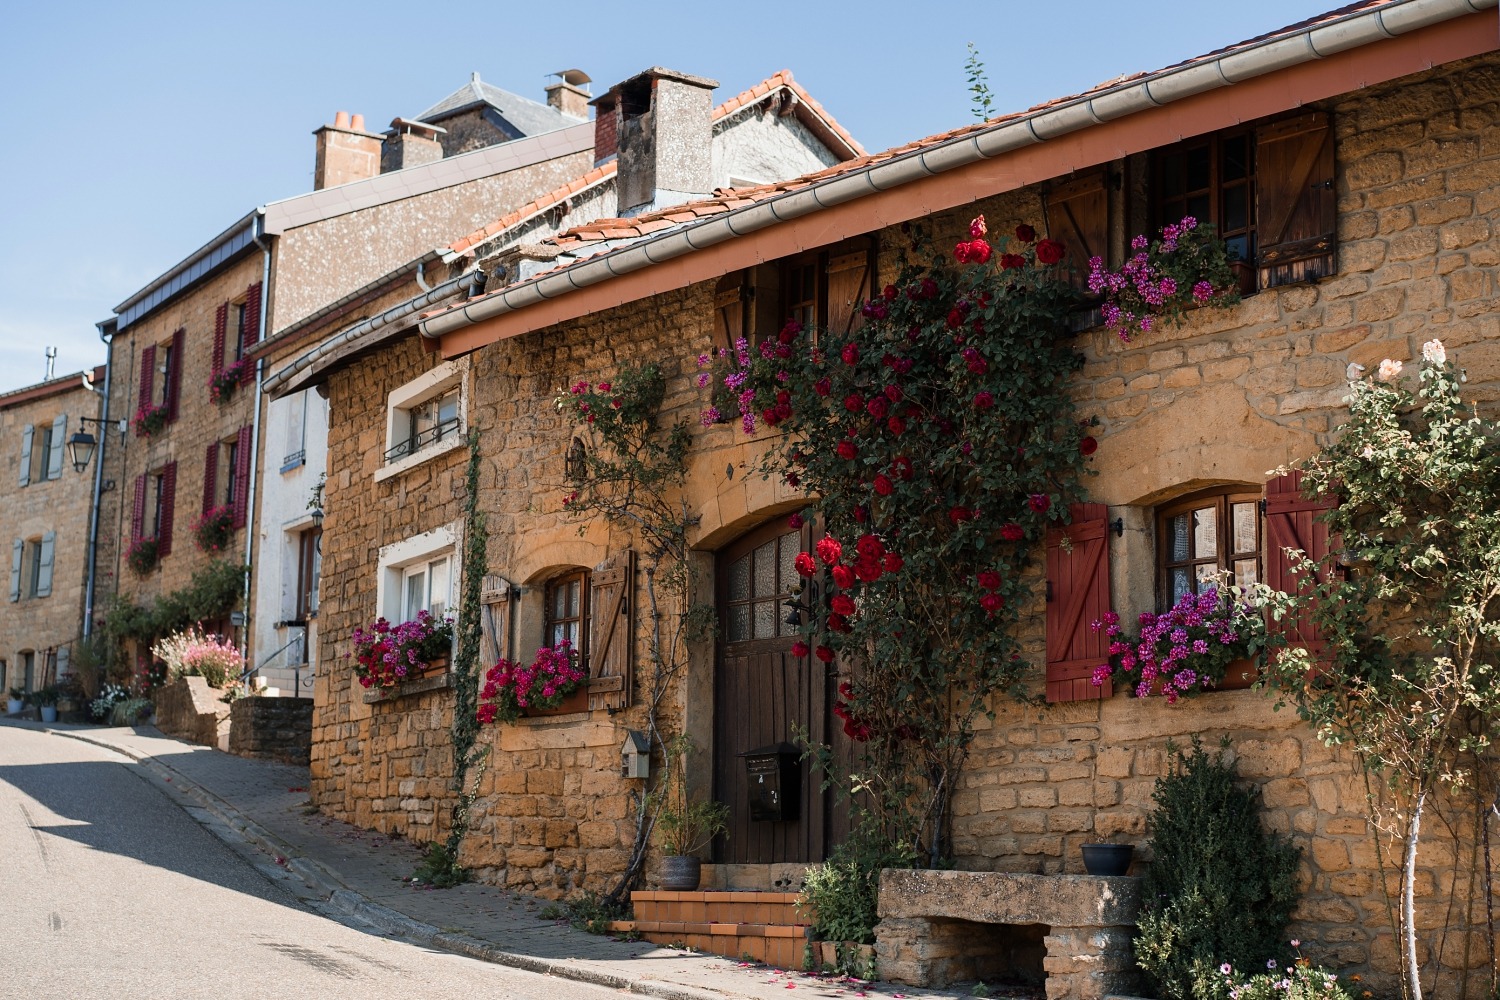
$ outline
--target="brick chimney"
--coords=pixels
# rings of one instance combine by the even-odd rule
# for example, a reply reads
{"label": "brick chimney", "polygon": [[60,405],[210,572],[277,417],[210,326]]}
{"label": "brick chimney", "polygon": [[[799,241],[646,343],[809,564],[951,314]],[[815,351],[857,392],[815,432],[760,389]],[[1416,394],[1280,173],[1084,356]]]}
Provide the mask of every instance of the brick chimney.
{"label": "brick chimney", "polygon": [[442,158],[444,154],[439,135],[447,133],[444,128],[423,122],[398,117],[391,122],[391,127],[386,133],[381,153],[380,172],[385,173],[433,162]]}
{"label": "brick chimney", "polygon": [[382,137],[365,131],[365,123],[362,115],[338,111],[333,124],[325,125],[314,131],[316,139],[316,152],[314,178],[314,191],[376,176],[380,171]]}
{"label": "brick chimney", "polygon": [[609,92],[591,102],[596,109],[596,163],[618,156],[618,204],[621,215],[633,215],[704,197],[710,193],[712,120],[712,92],[719,82],[655,66],[611,88]]}
{"label": "brick chimney", "polygon": [[548,105],[565,115],[585,121],[589,117],[588,107],[591,96],[587,86],[592,80],[586,73],[577,69],[558,71],[559,81],[548,86],[545,90]]}

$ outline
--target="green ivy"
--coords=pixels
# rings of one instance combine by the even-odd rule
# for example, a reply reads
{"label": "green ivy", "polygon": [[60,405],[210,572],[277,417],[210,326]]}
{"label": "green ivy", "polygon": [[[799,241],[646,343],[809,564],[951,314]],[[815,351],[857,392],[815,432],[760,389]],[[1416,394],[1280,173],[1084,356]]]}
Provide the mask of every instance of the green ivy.
{"label": "green ivy", "polygon": [[246,566],[227,560],[218,560],[195,573],[185,587],[162,596],[146,605],[137,605],[119,595],[100,620],[100,631],[112,656],[118,657],[123,643],[133,641],[148,647],[163,637],[202,622],[223,618],[236,608],[243,597]]}

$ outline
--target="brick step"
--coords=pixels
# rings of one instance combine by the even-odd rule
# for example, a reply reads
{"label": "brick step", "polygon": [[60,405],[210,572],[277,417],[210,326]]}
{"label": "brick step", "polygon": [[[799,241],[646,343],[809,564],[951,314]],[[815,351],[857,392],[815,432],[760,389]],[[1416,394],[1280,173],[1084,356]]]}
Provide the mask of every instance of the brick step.
{"label": "brick step", "polygon": [[679,946],[732,959],[755,961],[783,968],[802,970],[806,961],[810,929],[804,926],[740,923],[714,923],[679,921],[632,921],[611,921],[608,929],[614,933],[633,933],[655,944]]}
{"label": "brick step", "polygon": [[799,911],[796,906],[797,894],[764,892],[687,892],[644,891],[632,893],[632,905],[636,921],[687,923],[805,926],[813,922],[811,913]]}

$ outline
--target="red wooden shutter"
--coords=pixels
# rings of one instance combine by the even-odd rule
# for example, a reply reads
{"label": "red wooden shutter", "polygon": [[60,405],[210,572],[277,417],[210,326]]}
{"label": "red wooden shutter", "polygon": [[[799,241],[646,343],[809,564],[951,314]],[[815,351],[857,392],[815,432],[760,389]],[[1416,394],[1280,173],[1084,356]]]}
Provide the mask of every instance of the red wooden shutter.
{"label": "red wooden shutter", "polygon": [[167,375],[167,395],[168,419],[173,422],[178,417],[181,378],[185,343],[185,329],[180,328],[173,334],[170,362],[170,370]]}
{"label": "red wooden shutter", "polygon": [[826,266],[826,314],[825,327],[836,335],[843,335],[857,330],[864,325],[863,305],[871,299],[872,268],[872,250],[867,247],[831,255]]}
{"label": "red wooden shutter", "polygon": [[134,500],[131,524],[131,543],[137,542],[142,536],[144,528],[144,508],[147,477],[144,473],[137,476],[134,489]]}
{"label": "red wooden shutter", "polygon": [[207,514],[215,506],[217,483],[218,460],[220,447],[219,442],[213,442],[206,447],[204,466],[203,483],[202,513]]}
{"label": "red wooden shutter", "polygon": [[175,489],[177,462],[173,461],[163,468],[161,483],[162,496],[160,504],[161,522],[158,526],[157,536],[158,542],[158,555],[163,556],[171,553],[175,507]]}
{"label": "red wooden shutter", "polygon": [[1312,112],[1257,130],[1255,167],[1259,281],[1262,288],[1326,277],[1336,272],[1336,213],[1334,134],[1328,113]]}
{"label": "red wooden shutter", "polygon": [[1063,183],[1048,193],[1046,201],[1046,220],[1049,237],[1063,244],[1067,250],[1065,262],[1071,269],[1071,282],[1080,288],[1086,288],[1090,257],[1098,256],[1108,261],[1109,207],[1105,171],[1099,171]]}
{"label": "red wooden shutter", "polygon": [[[243,315],[244,333],[244,353],[248,354],[250,348],[258,342],[260,337],[262,282],[256,282],[249,286]],[[254,365],[247,362],[241,379],[242,383],[248,383],[254,379]]]}
{"label": "red wooden shutter", "polygon": [[613,711],[626,708],[630,705],[634,643],[633,587],[635,567],[635,552],[628,549],[611,557],[594,570],[590,579],[590,591],[589,710],[607,709]]}
{"label": "red wooden shutter", "polygon": [[244,527],[247,521],[248,483],[251,460],[251,428],[247,426],[241,428],[238,434],[236,453],[235,490],[233,501],[233,527],[238,528]]}
{"label": "red wooden shutter", "polygon": [[143,348],[140,358],[139,389],[138,409],[151,405],[155,370],[156,345],[152,344]]}
{"label": "red wooden shutter", "polygon": [[220,304],[216,311],[211,369],[213,375],[217,375],[223,370],[226,344],[227,320],[229,304],[225,302]]}
{"label": "red wooden shutter", "polygon": [[[1299,550],[1320,564],[1330,551],[1327,525],[1317,518],[1320,513],[1336,505],[1333,501],[1321,498],[1309,499],[1302,494],[1302,471],[1296,470],[1272,479],[1266,483],[1265,554],[1266,583],[1272,588],[1285,593],[1308,592],[1312,584],[1305,575],[1296,573],[1287,549]],[[1294,618],[1269,622],[1270,630],[1284,634],[1290,647],[1308,649],[1315,660],[1325,659],[1327,644],[1310,615],[1305,613]],[[1315,577],[1317,583],[1327,582],[1326,568],[1320,566]]]}
{"label": "red wooden shutter", "polygon": [[[1046,701],[1054,702],[1108,698],[1112,693],[1112,685],[1093,686],[1092,677],[1095,668],[1107,662],[1109,641],[1105,633],[1090,626],[1111,610],[1107,509],[1103,504],[1074,504],[1070,509],[1072,523],[1051,529],[1047,537]],[[1064,538],[1069,539],[1070,547],[1064,548]]]}

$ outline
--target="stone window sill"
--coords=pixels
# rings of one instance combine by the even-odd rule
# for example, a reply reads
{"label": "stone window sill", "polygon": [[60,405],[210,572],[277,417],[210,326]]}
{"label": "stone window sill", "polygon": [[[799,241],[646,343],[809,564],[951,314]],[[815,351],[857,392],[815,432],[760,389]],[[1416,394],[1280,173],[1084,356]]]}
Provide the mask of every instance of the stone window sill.
{"label": "stone window sill", "polygon": [[401,474],[424,463],[443,455],[447,454],[467,445],[467,438],[461,427],[459,433],[450,439],[386,465],[376,471],[373,475],[373,481],[377,483]]}
{"label": "stone window sill", "polygon": [[452,671],[446,671],[441,674],[408,681],[389,689],[366,690],[363,694],[363,703],[370,704],[392,701],[419,694],[448,689],[453,686]]}
{"label": "stone window sill", "polygon": [[559,724],[569,724],[588,720],[591,714],[587,711],[560,715],[542,716],[523,716],[511,724],[520,727],[534,727]]}

